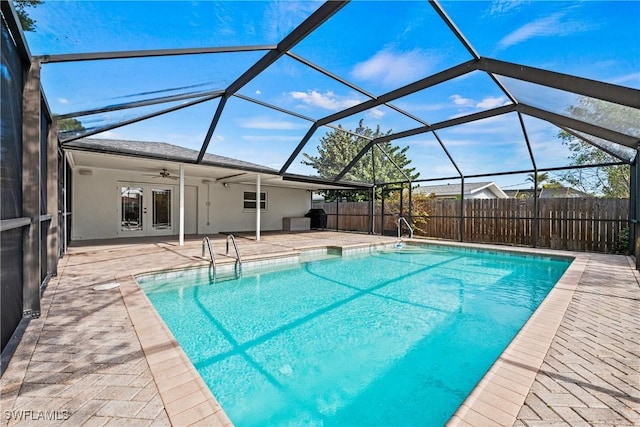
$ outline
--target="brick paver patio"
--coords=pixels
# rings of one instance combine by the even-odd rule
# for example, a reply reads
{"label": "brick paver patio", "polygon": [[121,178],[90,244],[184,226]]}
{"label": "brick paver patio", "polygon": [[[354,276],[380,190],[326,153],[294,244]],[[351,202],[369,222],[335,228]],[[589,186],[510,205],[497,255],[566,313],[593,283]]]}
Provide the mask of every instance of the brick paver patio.
{"label": "brick paver patio", "polygon": [[533,385],[518,416],[517,426],[565,425],[582,426],[594,425],[619,426],[640,425],[640,289],[636,281],[637,273],[630,269],[627,258],[592,255],[576,291]]}
{"label": "brick paver patio", "polygon": [[[157,318],[130,276],[134,273],[202,263],[199,238],[192,238],[181,248],[175,242],[156,239],[140,239],[136,241],[103,241],[72,248],[59,265],[59,275],[51,280],[42,300],[42,317],[31,321],[0,383],[1,393],[2,425],[162,426],[167,425],[224,425],[229,421]],[[532,385],[518,385],[519,391],[495,396],[487,389],[471,402],[466,416],[453,419],[451,424],[468,425],[640,425],[640,329],[638,318],[640,295],[636,273],[625,256],[583,255],[584,264],[576,273],[579,284],[575,290],[567,291],[569,307],[556,304],[562,323],[547,334],[552,347],[540,351],[524,337],[514,344],[515,350],[501,362],[518,360],[520,349],[527,348],[540,356],[541,366],[515,366],[512,373],[530,371]],[[245,237],[237,239],[244,259],[295,253],[300,247],[337,246],[391,242],[389,238],[345,233],[315,232],[295,234],[265,234],[259,243]],[[217,236],[213,241],[216,258],[221,263],[234,261],[224,256],[225,236]],[[119,287],[102,291],[94,290],[95,285],[117,283]],[[505,417],[506,412],[517,414],[513,416]],[[493,378],[501,379],[499,372]]]}

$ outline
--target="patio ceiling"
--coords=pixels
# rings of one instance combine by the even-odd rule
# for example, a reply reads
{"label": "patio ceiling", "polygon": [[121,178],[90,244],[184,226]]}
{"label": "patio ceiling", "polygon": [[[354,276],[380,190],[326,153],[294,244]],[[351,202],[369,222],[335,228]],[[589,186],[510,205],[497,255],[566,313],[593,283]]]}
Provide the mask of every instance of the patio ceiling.
{"label": "patio ceiling", "polygon": [[[46,2],[31,11],[41,29],[25,34],[33,55],[42,65],[42,86],[54,117],[79,119],[84,130],[58,134],[63,147],[88,136],[172,143],[193,152],[183,163],[206,164],[207,155],[224,156],[259,165],[285,177],[316,176],[317,171],[302,163],[305,154],[315,157],[321,137],[335,130],[354,131],[361,119],[370,129],[380,128],[384,136],[371,139],[355,157],[346,159],[334,179],[337,183],[377,145],[386,141],[408,148],[407,155],[423,181],[557,170],[570,165],[569,152],[557,136],[563,130],[607,152],[621,163],[632,163],[640,137],[640,44],[635,31],[640,12],[640,2],[579,3],[534,2],[509,9],[503,2],[219,2],[110,2],[107,10],[97,2],[70,2]],[[171,26],[166,38],[158,36],[156,29]],[[592,26],[593,15],[600,12],[601,23]],[[99,37],[101,29],[112,33],[112,37]],[[612,11],[624,6],[626,17]],[[595,106],[607,114],[589,112]]]}

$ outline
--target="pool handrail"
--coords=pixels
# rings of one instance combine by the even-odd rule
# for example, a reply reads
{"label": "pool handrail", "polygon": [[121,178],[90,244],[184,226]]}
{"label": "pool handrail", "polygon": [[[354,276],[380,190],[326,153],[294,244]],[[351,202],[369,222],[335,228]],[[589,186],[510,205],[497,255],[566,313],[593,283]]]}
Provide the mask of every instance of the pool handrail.
{"label": "pool handrail", "polygon": [[205,242],[210,256],[211,261],[211,265],[215,272],[215,258],[214,253],[212,249],[210,240],[208,236],[203,237],[202,246],[202,255],[203,259],[205,256]]}
{"label": "pool handrail", "polygon": [[404,217],[399,217],[398,222],[398,236],[399,240],[402,236],[401,233],[402,222],[404,222],[409,230],[410,232],[409,238],[413,238],[413,229]]}
{"label": "pool handrail", "polygon": [[233,244],[236,254],[236,261],[240,266],[242,265],[242,261],[236,242],[235,238],[232,234],[228,234],[226,240],[226,256],[228,256],[229,252],[229,240],[231,240]]}

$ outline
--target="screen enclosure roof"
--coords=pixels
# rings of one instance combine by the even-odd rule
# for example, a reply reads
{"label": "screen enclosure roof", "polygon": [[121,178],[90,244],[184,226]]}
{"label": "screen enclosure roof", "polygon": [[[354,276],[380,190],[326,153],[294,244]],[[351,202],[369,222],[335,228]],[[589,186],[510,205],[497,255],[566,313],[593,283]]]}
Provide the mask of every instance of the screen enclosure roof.
{"label": "screen enclosure roof", "polygon": [[[237,160],[240,165],[254,165],[257,173],[266,171],[283,176],[321,177],[327,182],[355,181],[367,185],[406,180],[421,181],[552,171],[573,165],[569,147],[558,135],[570,135],[603,151],[612,164],[633,162],[640,137],[640,38],[636,37],[640,16],[640,2],[374,1],[295,2],[51,1],[26,10],[36,22],[35,31],[24,32],[31,54],[41,65],[42,89],[54,117],[77,125],[58,129],[62,147],[88,137],[150,144],[139,156],[163,143],[183,148],[179,162],[205,165],[212,156]],[[331,166],[320,172],[310,161],[321,154],[323,140],[336,135],[349,139],[350,147],[331,156]],[[392,147],[404,148],[414,175],[402,171]],[[384,175],[378,158],[394,167],[398,173]],[[359,173],[363,166],[373,168],[373,175]]]}

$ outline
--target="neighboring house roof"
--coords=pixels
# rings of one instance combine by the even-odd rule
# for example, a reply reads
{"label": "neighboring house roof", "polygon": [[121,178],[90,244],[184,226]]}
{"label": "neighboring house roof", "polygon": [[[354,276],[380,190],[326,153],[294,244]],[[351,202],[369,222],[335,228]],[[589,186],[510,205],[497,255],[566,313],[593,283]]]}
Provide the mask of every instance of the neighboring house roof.
{"label": "neighboring house roof", "polygon": [[574,188],[568,187],[559,187],[555,188],[542,188],[539,198],[564,198],[587,197],[592,197],[587,193],[583,192]]}
{"label": "neighboring house roof", "polygon": [[[194,163],[198,156],[199,152],[195,150],[161,142],[133,141],[124,140],[106,139],[85,138],[63,144],[65,148],[74,148],[92,151],[109,152],[107,153],[134,155],[156,159],[161,159]],[[208,153],[205,153],[202,163],[221,167],[270,173],[279,173],[276,169],[244,161]]]}
{"label": "neighboring house roof", "polygon": [[[538,196],[540,198],[565,198],[588,197],[592,197],[589,194],[571,187],[559,186],[561,187],[545,188],[539,189]],[[531,188],[526,189],[515,189],[505,190],[505,192],[510,198],[525,197],[533,197],[534,190]]]}
{"label": "neighboring house roof", "polygon": [[[421,193],[429,195],[432,194],[436,197],[454,197],[460,195],[461,184],[444,184],[442,185],[433,185],[421,186],[415,189],[414,192]],[[476,183],[465,183],[464,188],[464,192],[465,196],[472,196],[484,190],[491,192],[496,198],[508,198],[507,194],[503,191],[493,182],[478,182]]]}

